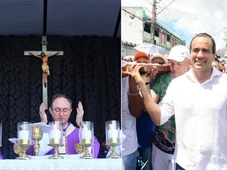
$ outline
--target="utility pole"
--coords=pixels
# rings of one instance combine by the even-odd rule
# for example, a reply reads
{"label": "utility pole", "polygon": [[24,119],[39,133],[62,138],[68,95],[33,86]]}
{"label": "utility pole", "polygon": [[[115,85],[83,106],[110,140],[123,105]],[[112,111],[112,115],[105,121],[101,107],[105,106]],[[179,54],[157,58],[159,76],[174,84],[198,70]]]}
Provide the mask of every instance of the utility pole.
{"label": "utility pole", "polygon": [[155,38],[155,34],[156,22],[156,0],[153,0],[153,6],[152,4],[153,7],[152,12],[151,27],[150,26],[151,30],[150,29],[151,32],[151,42],[152,44],[156,44]]}

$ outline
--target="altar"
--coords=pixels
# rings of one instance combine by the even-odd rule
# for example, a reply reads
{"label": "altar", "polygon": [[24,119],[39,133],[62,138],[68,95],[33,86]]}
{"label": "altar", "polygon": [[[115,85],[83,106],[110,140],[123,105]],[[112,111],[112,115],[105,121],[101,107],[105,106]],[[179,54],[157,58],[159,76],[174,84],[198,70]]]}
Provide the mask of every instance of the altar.
{"label": "altar", "polygon": [[121,170],[122,168],[122,159],[81,159],[76,155],[64,155],[64,159],[49,159],[49,156],[32,156],[30,160],[26,160],[8,159],[4,159],[0,160],[0,169],[3,170]]}

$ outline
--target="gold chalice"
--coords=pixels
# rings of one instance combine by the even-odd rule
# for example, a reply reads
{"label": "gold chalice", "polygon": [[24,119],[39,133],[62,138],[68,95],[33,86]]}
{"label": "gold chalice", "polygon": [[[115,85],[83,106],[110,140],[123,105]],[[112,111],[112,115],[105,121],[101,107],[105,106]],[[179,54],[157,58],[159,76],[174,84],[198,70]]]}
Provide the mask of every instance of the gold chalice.
{"label": "gold chalice", "polygon": [[34,150],[35,156],[38,156],[39,154],[39,150],[40,146],[39,142],[42,138],[43,136],[43,132],[41,128],[41,126],[32,126],[32,140],[36,141],[35,142],[34,146]]}

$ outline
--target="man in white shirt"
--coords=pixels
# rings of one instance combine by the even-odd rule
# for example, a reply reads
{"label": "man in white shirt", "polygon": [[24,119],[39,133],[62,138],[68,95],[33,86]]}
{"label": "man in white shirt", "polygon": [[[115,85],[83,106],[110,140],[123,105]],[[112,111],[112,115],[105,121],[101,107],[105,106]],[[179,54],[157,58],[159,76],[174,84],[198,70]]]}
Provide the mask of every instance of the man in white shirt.
{"label": "man in white shirt", "polygon": [[[173,114],[165,123],[160,126],[157,126],[155,130],[153,141],[152,152],[152,166],[153,170],[172,170],[175,165],[175,164],[172,159],[175,147],[175,134],[176,136],[175,127],[175,118]],[[189,70],[190,62],[190,53],[188,48],[182,45],[176,45],[171,49],[167,59],[170,66],[171,73],[170,76],[168,74],[169,73],[161,75],[164,77],[157,77],[156,80],[157,82],[152,86],[152,90],[159,95],[159,99],[158,103],[160,102],[165,95],[166,94],[166,90],[170,82],[169,77],[173,78],[173,79],[178,77],[182,75],[188,71]]]}
{"label": "man in white shirt", "polygon": [[153,100],[146,87],[144,82],[139,73],[139,69],[144,66],[136,64],[133,70],[136,82],[139,86],[143,96],[143,102],[149,113],[149,114],[156,125],[160,125],[164,123],[175,113],[176,129],[176,143],[174,155],[174,159],[177,164],[176,169],[182,170],[186,169],[197,170],[221,170],[227,169],[227,149],[226,145],[227,141],[227,75],[224,74],[213,68],[212,63],[215,57],[216,47],[214,39],[208,34],[204,33],[200,33],[193,38],[190,45],[190,63],[192,68],[185,74],[172,80],[162,101],[157,105]]}

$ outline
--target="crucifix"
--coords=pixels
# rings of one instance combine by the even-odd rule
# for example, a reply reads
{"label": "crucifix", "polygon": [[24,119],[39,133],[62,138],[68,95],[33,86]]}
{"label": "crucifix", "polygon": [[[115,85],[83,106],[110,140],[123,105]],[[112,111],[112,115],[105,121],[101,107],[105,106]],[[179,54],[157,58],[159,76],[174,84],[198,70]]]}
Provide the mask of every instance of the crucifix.
{"label": "crucifix", "polygon": [[47,80],[48,76],[50,73],[48,63],[48,58],[52,56],[61,55],[63,55],[63,51],[47,51],[47,44],[48,44],[46,36],[42,36],[42,43],[41,41],[42,47],[42,51],[24,51],[24,55],[34,56],[40,58],[42,61],[42,72],[43,70],[42,79],[42,86],[43,102],[45,106],[46,109],[48,109],[48,96],[47,87],[48,82]]}

